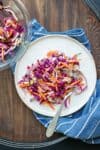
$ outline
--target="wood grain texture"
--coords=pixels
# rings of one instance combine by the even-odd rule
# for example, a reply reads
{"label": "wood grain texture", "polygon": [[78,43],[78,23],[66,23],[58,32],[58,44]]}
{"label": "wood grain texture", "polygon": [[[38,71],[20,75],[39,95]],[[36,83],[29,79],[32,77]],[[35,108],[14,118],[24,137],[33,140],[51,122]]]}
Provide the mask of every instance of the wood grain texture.
{"label": "wood grain texture", "polygon": [[[44,26],[50,31],[61,31],[70,29],[76,27],[81,27],[85,29],[86,33],[90,40],[92,46],[94,58],[95,60],[97,69],[98,77],[100,77],[100,23],[93,13],[86,5],[82,0],[23,0],[23,1],[29,12],[32,18],[30,19],[35,18]],[[27,108],[21,101],[17,94],[14,86],[14,82],[12,73],[9,68],[8,70],[0,72],[0,137],[9,139],[15,141],[34,141],[32,142],[47,141],[53,139],[55,139],[63,135],[58,134],[55,134],[52,138],[48,139],[45,136],[45,129],[35,118],[32,114],[32,111]]]}

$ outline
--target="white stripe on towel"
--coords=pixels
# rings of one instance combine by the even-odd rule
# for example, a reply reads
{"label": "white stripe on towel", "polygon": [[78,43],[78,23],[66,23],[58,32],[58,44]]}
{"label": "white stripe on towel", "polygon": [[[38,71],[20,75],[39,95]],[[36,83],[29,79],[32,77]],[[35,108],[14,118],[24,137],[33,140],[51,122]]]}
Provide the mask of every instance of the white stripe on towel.
{"label": "white stripe on towel", "polygon": [[34,32],[34,35],[47,35],[47,33],[44,33]]}
{"label": "white stripe on towel", "polygon": [[76,138],[80,135],[85,128],[88,123],[90,118],[91,118],[93,114],[96,110],[100,103],[100,101],[99,101],[93,110],[88,117],[86,121],[83,126],[79,132],[76,136]]}
{"label": "white stripe on towel", "polygon": [[92,137],[92,144],[94,144],[94,141]]}
{"label": "white stripe on towel", "polygon": [[52,120],[51,118],[51,120],[47,122],[44,126],[47,127],[48,125],[48,123],[49,125]]}
{"label": "white stripe on towel", "polygon": [[60,123],[57,127],[56,129],[58,130],[58,129],[64,125],[65,125],[69,124],[73,122],[73,120],[69,121],[68,123],[68,121]]}
{"label": "white stripe on towel", "polygon": [[44,28],[42,26],[36,31],[41,32]]}
{"label": "white stripe on towel", "polygon": [[71,127],[64,132],[64,134],[65,134],[71,130],[73,128],[80,118],[76,120]]}
{"label": "white stripe on towel", "polygon": [[94,134],[96,130],[100,123],[100,119],[98,122],[88,137],[88,139]]}
{"label": "white stripe on towel", "polygon": [[32,22],[32,26],[33,25],[37,22],[35,18]]}
{"label": "white stripe on towel", "polygon": [[[71,36],[81,36],[85,34],[84,32],[81,32],[81,34],[78,33],[78,34],[73,33],[75,34],[71,33],[65,33]],[[73,31],[72,30],[72,32],[73,32]]]}
{"label": "white stripe on towel", "polygon": [[36,119],[39,120],[45,120],[45,118],[39,117],[36,116]]}
{"label": "white stripe on towel", "polygon": [[92,107],[91,108],[93,101],[94,97],[92,95],[91,99],[89,108],[89,112],[90,112]]}
{"label": "white stripe on towel", "polygon": [[82,42],[82,44],[85,44],[89,43],[89,40],[84,41],[86,42]]}

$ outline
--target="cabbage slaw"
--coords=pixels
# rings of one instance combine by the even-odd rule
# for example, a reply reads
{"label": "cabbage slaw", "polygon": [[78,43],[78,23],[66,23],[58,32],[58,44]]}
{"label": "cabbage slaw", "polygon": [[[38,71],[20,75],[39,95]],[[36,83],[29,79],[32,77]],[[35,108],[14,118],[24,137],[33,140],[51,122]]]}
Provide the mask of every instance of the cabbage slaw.
{"label": "cabbage slaw", "polygon": [[[61,104],[65,96],[66,95],[70,92],[73,91],[77,94],[79,94],[85,90],[87,86],[87,83],[85,78],[81,71],[79,69],[80,64],[79,63],[78,54],[75,55],[71,57],[66,56],[65,54],[60,52],[56,50],[52,50],[48,52],[46,57],[40,60],[37,60],[37,62],[27,67],[27,69],[26,73],[18,83],[18,84],[20,87],[20,88],[25,90],[33,96],[33,99],[37,100],[40,104],[45,104],[49,106],[53,109],[54,109],[54,104]],[[65,102],[65,105],[67,108],[70,102],[70,96]]]}
{"label": "cabbage slaw", "polygon": [[14,49],[21,43],[23,34],[24,32],[24,28],[22,24],[18,21],[18,19],[15,14],[10,8],[9,6],[4,7],[4,6],[0,4],[0,61],[4,61],[6,56],[9,55],[11,55]]}

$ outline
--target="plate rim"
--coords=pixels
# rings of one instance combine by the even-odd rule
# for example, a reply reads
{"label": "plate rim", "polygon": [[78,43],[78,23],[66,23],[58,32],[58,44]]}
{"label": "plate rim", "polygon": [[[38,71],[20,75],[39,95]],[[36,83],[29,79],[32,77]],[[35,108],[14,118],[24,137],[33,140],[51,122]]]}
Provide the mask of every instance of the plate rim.
{"label": "plate rim", "polygon": [[[45,39],[49,37],[62,37],[72,41],[77,44],[81,47],[83,47],[81,48],[85,50],[83,51],[87,51],[85,52],[89,54],[87,55],[89,55],[91,60],[92,60],[95,72],[94,71],[95,75],[95,84],[93,85],[95,85],[93,90],[92,91],[90,96],[88,97],[90,98],[92,95],[95,89],[97,79],[97,75],[96,66],[94,59],[91,53],[90,54],[90,50],[89,50],[81,43],[75,39],[67,35],[56,34],[53,34],[49,35],[44,35],[36,39],[30,43],[25,53],[24,54],[20,59],[20,60],[18,60],[15,67],[14,76],[14,82],[16,90],[17,93],[21,101],[31,110],[39,114],[46,116],[52,117],[55,115],[49,114],[50,115],[42,113],[37,111],[33,109],[29,106],[28,106],[27,102],[24,101],[19,94],[18,89],[17,91],[16,80],[16,74],[18,66],[19,63],[22,57],[23,57],[24,57],[25,54],[30,47],[34,44],[41,40]],[[85,101],[81,107],[76,110],[75,110],[71,113],[66,114],[62,114],[60,115],[61,117],[70,115],[78,111],[87,103],[89,99],[87,101]]]}

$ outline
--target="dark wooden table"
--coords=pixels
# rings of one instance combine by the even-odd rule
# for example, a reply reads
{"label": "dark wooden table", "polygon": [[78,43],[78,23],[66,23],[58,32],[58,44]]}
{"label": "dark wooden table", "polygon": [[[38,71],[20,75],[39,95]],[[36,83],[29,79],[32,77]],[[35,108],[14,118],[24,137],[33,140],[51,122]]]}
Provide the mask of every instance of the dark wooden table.
{"label": "dark wooden table", "polygon": [[[99,21],[94,14],[82,0],[23,0],[24,3],[27,8],[29,13],[30,13],[31,18],[35,18],[46,28],[50,31],[61,31],[66,30],[77,27],[81,27],[84,28],[90,40],[92,47],[92,51],[96,64],[98,77],[100,77],[100,23]],[[64,136],[60,134],[56,134],[51,138],[47,139],[45,135],[45,129],[35,118],[32,114],[32,111],[27,108],[22,102],[18,96],[16,92],[16,90],[14,86],[14,82],[12,73],[10,69],[7,69],[7,70],[0,72],[0,138],[9,140],[17,142],[41,142],[55,140],[63,137]]]}

